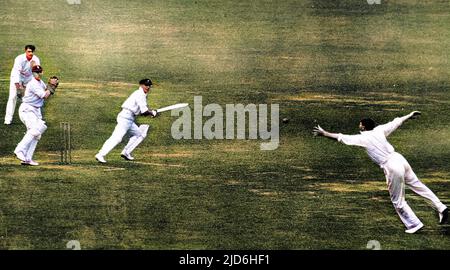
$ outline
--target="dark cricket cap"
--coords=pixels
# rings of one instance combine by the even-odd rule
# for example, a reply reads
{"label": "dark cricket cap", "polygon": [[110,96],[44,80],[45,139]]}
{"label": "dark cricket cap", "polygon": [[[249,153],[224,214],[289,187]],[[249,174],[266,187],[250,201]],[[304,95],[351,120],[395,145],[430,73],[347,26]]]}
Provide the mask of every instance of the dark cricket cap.
{"label": "dark cricket cap", "polygon": [[149,79],[143,79],[138,83],[141,85],[150,86],[152,85],[152,81]]}
{"label": "dark cricket cap", "polygon": [[41,66],[40,65],[36,65],[32,67],[32,72],[37,73],[42,73],[43,70]]}

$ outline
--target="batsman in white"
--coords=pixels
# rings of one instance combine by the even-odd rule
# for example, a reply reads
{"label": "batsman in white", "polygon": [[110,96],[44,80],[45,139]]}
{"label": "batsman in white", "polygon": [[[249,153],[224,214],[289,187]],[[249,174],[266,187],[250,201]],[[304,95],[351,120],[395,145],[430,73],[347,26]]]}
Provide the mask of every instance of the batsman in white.
{"label": "batsman in white", "polygon": [[40,61],[38,57],[34,55],[35,47],[34,45],[25,45],[25,53],[18,56],[15,59],[13,67],[11,71],[10,81],[9,96],[6,109],[4,125],[10,125],[12,121],[15,109],[18,96],[22,97],[24,90],[29,82],[33,79],[32,68],[35,65],[40,65]]}
{"label": "batsman in white", "polygon": [[433,208],[439,212],[439,224],[445,224],[448,219],[448,209],[429,188],[420,181],[405,158],[400,154],[395,152],[394,148],[386,139],[389,135],[404,123],[407,119],[412,119],[421,114],[417,110],[405,116],[396,118],[391,122],[377,126],[371,118],[362,119],[359,124],[361,134],[355,135],[344,135],[340,133],[329,133],[319,126],[314,128],[314,135],[319,136],[324,136],[338,141],[348,145],[360,146],[365,148],[370,158],[384,170],[391,200],[398,215],[406,227],[405,233],[415,233],[423,227],[423,223],[418,218],[407,203],[405,199],[405,184],[411,188],[414,192],[428,200]]}
{"label": "batsman in white", "polygon": [[120,143],[128,131],[131,136],[127,144],[121,153],[121,157],[127,160],[135,160],[131,155],[132,151],[142,142],[147,135],[149,125],[141,125],[138,127],[135,122],[135,117],[139,115],[156,117],[158,115],[157,111],[149,109],[147,103],[147,95],[152,86],[152,81],[149,79],[143,79],[139,82],[140,88],[132,93],[122,105],[122,109],[117,118],[117,124],[111,136],[103,145],[99,152],[95,156],[96,160],[101,163],[106,163],[105,156],[116,146]]}
{"label": "batsman in white", "polygon": [[[35,65],[32,69],[33,78],[27,85],[24,95],[22,99],[22,103],[19,108],[19,116],[21,120],[26,126],[27,130],[23,138],[14,150],[16,157],[20,160],[22,165],[27,165],[36,166],[40,165],[32,159],[35,150],[38,142],[47,128],[46,124],[42,119],[41,109],[44,104],[44,100],[49,98],[54,92],[47,88],[47,85],[42,80],[43,68],[39,65]],[[57,77],[50,79],[49,83],[57,84]]]}

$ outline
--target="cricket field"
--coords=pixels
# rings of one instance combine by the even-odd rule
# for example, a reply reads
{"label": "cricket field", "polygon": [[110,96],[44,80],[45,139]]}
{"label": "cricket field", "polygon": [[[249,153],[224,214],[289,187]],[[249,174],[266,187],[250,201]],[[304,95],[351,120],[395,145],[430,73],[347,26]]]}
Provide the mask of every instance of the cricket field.
{"label": "cricket field", "polygon": [[[406,123],[390,136],[390,141],[407,159],[420,179],[431,188],[445,204],[450,204],[450,6],[448,1],[417,0],[381,1],[354,0],[344,1],[306,0],[153,0],[90,0],[72,1],[60,0],[22,1],[0,0],[0,249],[65,249],[68,242],[75,239],[82,249],[210,250],[245,249],[257,250],[366,249],[370,240],[378,241],[382,249],[450,249],[449,226],[439,226],[437,213],[422,199],[407,189],[407,201],[426,227],[418,234],[408,236],[390,201],[383,172],[367,156],[364,150],[311,136],[313,127],[318,124],[329,131],[357,134],[359,119],[369,116],[382,123],[415,110],[423,112],[420,118]],[[121,104],[138,86],[138,80],[149,76],[155,84],[147,102],[153,108],[184,102],[193,104],[195,96],[201,96],[203,105],[256,104],[279,105],[279,148],[269,151],[259,150],[265,139],[173,139],[171,127],[177,118],[166,112],[157,118],[138,117],[138,123],[151,125],[149,135],[133,154],[136,161],[128,162],[119,157],[124,141],[106,157],[109,163],[99,164],[93,157],[113,131]],[[22,166],[12,152],[26,130],[16,113],[11,126],[2,125],[9,89],[9,77],[14,58],[22,53],[26,44],[35,44],[46,76],[58,75],[61,82],[55,95],[45,103],[44,114],[48,128],[38,145],[34,158],[41,166]],[[60,164],[60,122],[70,122],[72,130],[72,165]]]}

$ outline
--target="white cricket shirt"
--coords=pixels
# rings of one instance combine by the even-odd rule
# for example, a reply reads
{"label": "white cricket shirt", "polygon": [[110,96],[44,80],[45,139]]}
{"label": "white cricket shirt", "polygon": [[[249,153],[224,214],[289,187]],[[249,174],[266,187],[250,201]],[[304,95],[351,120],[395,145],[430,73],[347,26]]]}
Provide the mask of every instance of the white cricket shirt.
{"label": "white cricket shirt", "polygon": [[26,54],[25,53],[20,55],[15,58],[14,65],[11,71],[11,79],[12,83],[18,83],[22,82],[25,85],[33,79],[33,77],[31,67],[31,61],[35,61],[37,65],[40,65],[40,61],[38,57],[34,54],[30,61],[26,58]]}
{"label": "white cricket shirt", "polygon": [[143,89],[140,87],[139,89],[133,92],[121,106],[124,110],[122,110],[121,115],[126,118],[134,117],[143,113],[149,110],[148,108],[147,101],[147,93],[145,93]]}
{"label": "white cricket shirt", "polygon": [[37,80],[34,78],[27,84],[24,96],[22,99],[22,103],[25,103],[31,106],[36,108],[40,108],[43,106],[44,102],[45,93],[46,85],[42,80]]}
{"label": "white cricket shirt", "polygon": [[357,135],[345,135],[340,133],[338,137],[338,141],[348,145],[360,146],[365,148],[370,158],[377,164],[381,167],[383,167],[383,164],[387,162],[391,154],[395,152],[394,147],[387,141],[387,137],[400,126],[403,122],[402,118],[395,118],[394,120],[386,124],[377,126],[373,130],[369,131],[364,131]]}

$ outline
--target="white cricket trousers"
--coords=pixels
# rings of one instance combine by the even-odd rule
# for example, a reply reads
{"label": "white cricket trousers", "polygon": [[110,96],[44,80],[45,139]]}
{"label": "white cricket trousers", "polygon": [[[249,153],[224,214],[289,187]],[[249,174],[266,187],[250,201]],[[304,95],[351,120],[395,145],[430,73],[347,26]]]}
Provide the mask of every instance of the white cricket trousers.
{"label": "white cricket trousers", "polygon": [[144,139],[146,137],[149,126],[147,125],[142,125],[138,127],[134,122],[134,119],[122,117],[120,113],[117,118],[117,124],[111,136],[104,144],[99,152],[100,156],[105,156],[120,143],[125,135],[129,133],[131,136],[127,144],[123,150],[124,153],[130,154]]}
{"label": "white cricket trousers", "polygon": [[437,211],[442,212],[446,207],[430,189],[421,182],[413,171],[410,165],[407,161],[401,154],[394,152],[383,166],[384,171],[392,203],[401,220],[408,230],[422,224],[422,223],[412,210],[405,200],[405,184],[413,191],[417,194],[425,198],[430,205]]}
{"label": "white cricket trousers", "polygon": [[31,161],[38,142],[45,131],[47,127],[42,119],[40,108],[33,107],[25,103],[22,103],[19,108],[19,114],[20,120],[26,125],[27,130],[23,138],[19,143],[15,149],[13,153],[22,152],[26,158],[26,161]]}
{"label": "white cricket trousers", "polygon": [[11,79],[10,84],[9,93],[9,97],[7,103],[5,117],[5,123],[11,123],[13,118],[17,101],[17,90],[15,84],[14,84]]}

